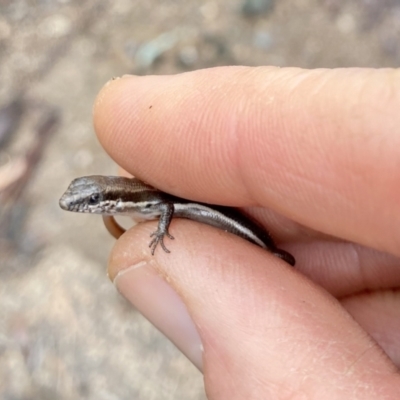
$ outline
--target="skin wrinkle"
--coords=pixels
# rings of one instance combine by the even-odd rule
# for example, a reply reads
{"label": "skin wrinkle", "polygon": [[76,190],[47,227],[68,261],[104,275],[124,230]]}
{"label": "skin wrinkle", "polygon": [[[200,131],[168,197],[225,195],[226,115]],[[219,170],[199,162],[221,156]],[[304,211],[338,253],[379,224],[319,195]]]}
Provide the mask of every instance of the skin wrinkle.
{"label": "skin wrinkle", "polygon": [[230,163],[233,167],[232,173],[235,177],[234,181],[238,181],[239,185],[245,189],[246,196],[249,200],[250,204],[256,204],[257,201],[252,190],[252,185],[249,185],[249,182],[246,177],[247,166],[248,162],[246,157],[243,157],[243,149],[247,147],[242,143],[246,141],[245,135],[241,132],[246,132],[246,129],[241,130],[240,121],[245,119],[246,112],[248,109],[249,105],[246,101],[246,98],[240,98],[237,103],[237,107],[234,112],[231,113],[229,119],[230,123],[229,125],[231,129],[228,129],[229,134],[227,137],[227,141],[231,149],[229,153],[231,154]]}
{"label": "skin wrinkle", "polygon": [[390,84],[388,85],[387,86],[387,96],[385,96],[387,100],[385,101],[389,104],[397,104],[400,100],[400,93],[398,89],[398,82],[400,78],[400,68],[395,68],[397,69],[387,69],[388,72],[389,70],[390,75],[385,75]]}
{"label": "skin wrinkle", "polygon": [[400,259],[394,256],[369,249],[365,249],[359,245],[355,245],[359,248],[360,261],[368,275],[369,289],[371,286],[371,282],[375,282],[376,284],[375,288],[384,288],[390,282],[392,288],[400,286]]}
{"label": "skin wrinkle", "polygon": [[[346,283],[343,283],[344,279],[337,280],[335,284],[335,288],[333,293],[340,301],[342,297],[354,292],[356,290],[364,290],[363,282],[360,282],[356,271],[359,271],[363,268],[361,268],[359,255],[353,251],[347,251],[350,246],[350,250],[352,246],[349,242],[348,244],[345,244],[346,248],[346,251],[340,258],[336,260],[338,266],[341,265],[350,265],[353,267],[348,270],[344,278],[346,278]],[[343,261],[343,263],[340,262]]]}
{"label": "skin wrinkle", "polygon": [[356,256],[355,257],[355,258],[352,262],[352,272],[353,276],[358,276],[359,283],[359,287],[364,288],[368,288],[368,282],[367,278],[365,274],[365,269],[362,267],[361,262],[360,256],[358,250],[358,246],[355,246],[354,243],[349,243],[347,247],[347,249],[353,250],[352,251],[352,255]]}
{"label": "skin wrinkle", "polygon": [[[390,357],[394,362],[396,366],[400,365],[398,353],[399,325],[399,314],[398,300],[400,296],[395,295],[400,293],[399,289],[388,291],[378,291],[371,293],[362,293],[357,296],[350,296],[343,300],[343,305],[351,314],[355,316],[361,326],[369,332],[371,336],[375,339]],[[382,329],[384,325],[389,325],[388,332]],[[376,315],[374,323],[369,318]]]}
{"label": "skin wrinkle", "polygon": [[[370,352],[371,350],[376,351],[377,346],[375,342],[371,342],[370,344],[366,346],[366,348],[362,351],[355,357],[354,361],[349,364],[346,370],[343,371],[343,375],[352,375],[354,372],[355,367],[363,361]],[[386,355],[385,353],[385,357],[387,357]]]}
{"label": "skin wrinkle", "polygon": [[[317,187],[319,193],[325,193],[331,188],[324,188],[323,183],[320,183],[316,180],[311,180],[311,178],[304,175],[303,176],[298,173],[287,171],[286,170],[285,175],[290,182],[295,182],[297,183],[290,183],[290,187],[291,185],[302,189],[297,191],[304,196],[302,197],[298,196],[299,201],[306,203],[313,202],[315,196],[308,193],[316,193],[308,187]],[[348,200],[339,193],[332,188],[328,196],[331,200],[333,204],[347,204]],[[273,208],[279,212],[285,210],[279,205],[284,202],[284,198],[277,198],[273,203]],[[296,216],[297,223],[302,224],[306,224],[307,220],[300,217]],[[320,212],[324,212],[325,208],[325,204],[324,207],[320,208]],[[289,218],[292,216],[286,212],[285,213],[286,217]],[[271,192],[272,188],[267,190],[264,190],[264,192]],[[272,196],[265,195],[267,198],[271,198]],[[328,232],[323,233],[330,235],[332,234]],[[301,185],[297,182],[302,182]]]}
{"label": "skin wrinkle", "polygon": [[[230,190],[233,181],[241,187],[245,189],[245,197],[249,199],[248,201],[253,202],[249,193],[248,187],[245,180],[242,178],[246,165],[242,163],[240,155],[242,151],[241,144],[243,135],[238,126],[239,120],[236,109],[229,112],[229,116],[225,121],[221,121],[220,125],[225,133],[220,140],[223,140],[224,145],[216,146],[217,150],[219,147],[221,150],[212,161],[217,163],[216,170],[219,170],[218,165],[219,163],[221,165],[221,169],[226,169],[224,165],[230,165],[228,177],[221,181],[221,191]],[[215,171],[210,171],[210,175],[211,177],[215,176]],[[239,109],[243,99],[239,99],[238,103]]]}
{"label": "skin wrinkle", "polygon": [[335,77],[327,73],[329,71],[326,69],[318,69],[315,74],[310,74],[311,71],[307,71],[308,73],[305,80],[300,84],[299,88],[301,92],[303,84],[307,89],[307,92],[311,95],[310,97],[312,100],[312,96],[319,97],[324,93],[329,92],[330,88],[331,81]]}
{"label": "skin wrinkle", "polygon": [[[363,172],[368,169],[368,165],[370,162],[368,158],[367,159],[357,160],[359,162],[355,162],[354,157],[349,157],[348,160],[350,161],[345,161],[344,166],[347,163],[351,165],[351,167],[347,169],[353,174],[355,180],[359,182],[364,180],[367,185],[371,178],[370,174],[367,175]],[[369,141],[378,142],[374,144],[370,143],[369,147],[376,156],[372,156],[371,159],[377,159],[381,151],[383,141],[385,136],[380,135],[380,136],[370,134],[368,137]],[[363,135],[367,138],[366,133],[370,131],[367,126],[367,129],[357,129],[357,131],[361,131],[361,137],[359,134],[358,136],[362,141]],[[357,185],[349,185],[349,189],[354,188],[353,193],[351,197],[356,198],[357,190],[356,192]],[[388,185],[381,181],[381,190],[385,188],[389,189],[391,185]],[[363,96],[363,90],[364,92],[368,89],[362,88],[359,96],[361,100]],[[357,109],[365,110],[365,105],[359,106],[361,105],[356,105]],[[374,203],[371,203],[371,212],[373,212],[374,207]],[[353,154],[356,154],[356,149],[354,149]],[[364,119],[360,118],[360,121],[364,121]],[[350,146],[353,142],[349,142]],[[360,168],[356,168],[358,164]],[[366,201],[370,200],[367,197]],[[384,176],[381,177],[384,179]],[[385,212],[388,213],[388,210]]]}
{"label": "skin wrinkle", "polygon": [[[392,124],[391,128],[396,129],[398,125],[393,122],[392,118],[393,114],[392,113],[388,114],[384,111],[388,109],[387,105],[396,104],[400,103],[400,97],[398,87],[400,76],[400,69],[391,70],[385,69],[379,71],[385,80],[378,86],[373,84],[373,81],[366,80],[362,92],[363,96],[360,96],[360,100],[361,104],[368,104],[373,112],[378,112],[386,117],[391,117],[382,119],[385,123]],[[376,98],[380,98],[379,102],[374,101]],[[369,92],[376,92],[370,96]],[[389,75],[386,73],[390,71]]]}
{"label": "skin wrinkle", "polygon": [[[233,393],[237,393],[240,389],[241,385],[238,385],[238,380],[234,376],[234,371],[230,367],[229,358],[224,359],[223,354],[219,351],[214,350],[219,346],[214,346],[209,340],[205,345],[208,357],[203,359],[204,365],[205,387],[207,398],[211,399],[220,397],[219,393],[209,393],[207,388],[213,386],[207,382],[213,379],[213,378],[220,379],[219,377],[215,377],[214,375],[207,373],[208,367],[207,359],[211,359],[215,362],[220,364],[224,366],[224,380],[225,386],[232,388]],[[212,395],[215,394],[215,397]],[[207,337],[207,335],[204,336]]]}
{"label": "skin wrinkle", "polygon": [[[194,124],[190,121],[190,126],[186,128],[178,128],[186,135],[187,130],[192,132],[191,136],[199,141],[191,142],[187,144],[186,149],[200,148],[204,142],[203,134],[196,135],[193,132],[200,131],[202,126],[207,126],[209,121],[214,120],[214,113],[211,114],[207,112],[201,115],[197,114],[196,123]],[[213,143],[217,138],[212,132],[206,132],[210,139],[207,143],[209,149],[205,149],[207,154],[214,154],[213,159],[214,162],[218,162],[219,159],[223,166],[224,162],[219,153],[215,153],[215,149],[221,148],[218,146],[214,146]],[[183,102],[186,105],[181,109],[187,109],[188,104],[199,104],[196,107],[201,109],[201,105],[204,100],[204,94],[198,91],[197,92],[194,98],[191,93],[188,102],[186,96]],[[193,179],[198,180],[197,175],[204,176],[209,176],[215,178],[215,171],[205,168],[206,169],[196,170]],[[183,150],[181,154],[189,154],[193,155],[192,151],[186,152]],[[196,101],[197,96],[201,97],[200,101]],[[204,187],[204,192],[207,192],[207,187]],[[182,121],[187,120],[187,117]],[[221,182],[223,185],[224,181]]]}
{"label": "skin wrinkle", "polygon": [[[240,96],[234,103],[234,109],[223,111],[215,110],[216,115],[227,115],[228,117],[224,120],[214,118],[214,120],[220,121],[216,126],[222,127],[215,130],[225,132],[221,137],[223,144],[217,147],[222,148],[215,160],[220,160],[222,169],[226,169],[224,165],[229,165],[229,174],[227,178],[222,181],[221,190],[229,190],[233,182],[240,187],[244,188],[245,196],[250,203],[255,202],[249,192],[249,188],[245,179],[243,179],[243,173],[246,169],[246,165],[241,157],[242,151],[243,131],[238,123],[245,114],[244,110],[247,108],[247,98]],[[220,107],[224,108],[224,99],[225,95],[218,94],[218,100]],[[220,93],[225,93],[225,90],[221,90]],[[215,174],[215,170],[210,173]]]}
{"label": "skin wrinkle", "polygon": [[[292,393],[296,394],[300,390],[305,393],[309,392],[310,379],[315,382],[315,375],[314,370],[315,368],[313,360],[307,360],[307,368],[304,363],[297,368],[293,370],[291,370],[288,379],[290,379],[290,374],[295,374],[304,377],[299,380],[304,383],[299,388],[299,385],[292,389]],[[321,344],[321,349],[326,349],[331,344],[336,345],[336,342],[332,342],[331,340],[324,341],[318,340]],[[344,373],[342,373],[341,369],[337,371],[332,370],[332,374],[333,373],[341,375],[347,375]],[[296,342],[296,346],[304,347],[304,344],[300,343],[302,342],[298,340]],[[282,383],[287,391],[288,387],[283,379]],[[315,363],[318,364],[320,363],[320,356],[318,359],[314,359]],[[309,339],[305,339],[304,342],[306,346],[309,342]],[[337,385],[338,381],[334,384]],[[351,365],[355,365],[353,362]],[[347,372],[350,369],[346,369]],[[279,385],[280,382],[275,385]],[[323,383],[326,385],[326,382]],[[290,351],[287,352],[290,353]]]}
{"label": "skin wrinkle", "polygon": [[[384,254],[373,256],[370,250],[358,245],[350,243],[336,243],[330,252],[326,247],[330,243],[323,243],[323,247],[321,253],[326,261],[316,261],[322,258],[313,252],[309,262],[307,257],[306,259],[300,258],[301,264],[300,270],[306,275],[322,286],[335,296],[342,299],[367,290],[389,289],[396,285],[400,285],[400,278],[397,266],[392,262],[396,259],[393,257],[388,257]],[[357,266],[352,263],[359,263],[365,277],[362,281],[357,274]],[[373,257],[373,261],[376,267],[371,267],[376,271],[371,275],[367,275],[371,269],[367,259]],[[380,272],[386,275],[382,280],[375,276]],[[341,264],[349,266],[342,272],[340,268]],[[304,249],[305,253],[310,253],[310,249]],[[332,258],[328,257],[331,254],[336,255]],[[321,244],[316,243],[317,249]],[[354,249],[357,249],[357,256]]]}
{"label": "skin wrinkle", "polygon": [[[247,183],[252,181],[252,179],[247,179],[249,178],[246,173],[248,169],[248,155],[252,153],[251,149],[248,153],[243,153],[242,148],[246,149],[248,147],[244,144],[243,146],[242,142],[251,142],[259,138],[251,135],[251,132],[257,132],[257,128],[253,128],[250,132],[250,135],[244,136],[245,135],[239,136],[241,141],[237,144],[237,148],[242,157],[239,157],[240,163],[244,167],[238,168],[239,173],[238,176],[249,195],[250,198],[255,198],[252,188],[256,186]],[[240,113],[241,117],[239,120],[244,120],[246,125],[242,128],[236,129],[243,132],[248,131],[246,122],[247,120],[246,115],[252,111],[257,110],[258,103],[252,108],[253,104],[251,104],[246,107],[244,107],[244,111]],[[259,93],[264,96],[266,90],[270,90],[270,87],[273,86],[273,83],[269,82],[267,87],[262,91],[253,83],[254,79],[254,75],[249,73],[250,77],[247,79],[248,85],[252,88],[252,92]],[[255,174],[254,173],[254,169],[252,169],[251,175]],[[258,147],[255,143],[254,146],[257,150]],[[253,117],[253,122],[258,119]],[[250,99],[254,100],[252,96]],[[260,97],[261,101],[263,97]],[[262,117],[259,119],[262,120]]]}
{"label": "skin wrinkle", "polygon": [[[358,258],[355,252],[352,248],[352,243],[348,242],[326,243],[317,242],[315,245],[319,251],[322,257],[317,257],[313,253],[307,263],[310,267],[301,271],[314,280],[320,285],[330,292],[334,296],[340,299],[345,296],[354,291],[355,287],[359,287],[363,291],[362,283],[358,280],[358,276],[355,272],[358,266],[353,266],[353,262],[359,262]],[[340,265],[347,265],[350,267],[341,272]],[[313,262],[317,258],[321,258],[322,262]],[[332,245],[331,251],[326,247]]]}
{"label": "skin wrinkle", "polygon": [[[318,384],[322,387],[324,387],[324,394],[319,393],[320,397],[318,398],[323,398],[326,396],[322,396],[332,391],[336,392],[343,393],[345,389],[343,388],[338,390],[338,386],[340,386],[340,381],[336,380],[334,384],[328,381],[317,376],[313,370],[312,370],[302,368],[297,370],[297,372],[291,371],[293,374],[297,373],[301,378],[298,379],[297,385],[293,390],[293,399],[298,400],[297,394],[299,391],[304,397],[300,397],[308,400],[315,398],[315,391],[314,387]],[[290,375],[286,378],[290,383]]]}
{"label": "skin wrinkle", "polygon": [[[296,86],[293,90],[297,89],[297,88]],[[315,154],[319,154],[317,151]],[[281,158],[286,158],[284,157],[283,157]],[[274,151],[276,150],[275,148]],[[284,127],[283,129],[285,129]],[[257,147],[259,147],[258,145]],[[290,102],[289,101],[289,103],[290,103]],[[282,119],[282,118],[281,117],[281,119]],[[316,143],[317,143],[317,142],[316,141]],[[286,176],[285,177],[286,179]]]}
{"label": "skin wrinkle", "polygon": [[[124,136],[114,134],[107,136],[108,140],[113,141],[113,153],[107,151],[108,146],[106,141],[104,147],[108,154],[114,161],[118,160],[123,159],[125,145],[124,140],[125,142]],[[118,104],[110,111],[115,113],[115,120],[119,121],[120,127],[120,131],[129,131],[129,128],[132,123],[132,119],[128,120],[128,119],[123,118],[124,112],[124,108],[122,105]],[[116,131],[110,128],[114,126],[112,124],[112,118],[109,123],[105,122],[105,129],[111,132]],[[125,103],[128,103],[128,99],[125,99]],[[123,96],[120,100],[124,100]]]}
{"label": "skin wrinkle", "polygon": [[[258,383],[258,386],[251,383],[246,387],[243,388],[244,392],[242,392],[243,394],[239,396],[242,386],[237,384],[238,382],[236,378],[231,382],[226,382],[225,386],[229,387],[229,392],[235,393],[235,398],[252,398],[251,396],[252,394],[256,395],[259,393],[264,393],[265,396],[264,390],[273,386],[277,386],[270,381],[258,380],[252,375],[252,382]],[[224,365],[224,369],[227,375],[232,376],[233,373],[235,373],[235,369],[242,369],[242,363],[239,361],[235,363],[237,367],[233,367],[232,362],[233,360],[226,358],[226,362],[222,357],[217,354],[221,354],[221,352],[214,353],[216,356],[217,361],[220,361],[221,365]],[[214,357],[210,356],[209,349],[211,348],[207,347],[207,352],[209,359],[213,359],[215,361]],[[207,373],[206,366],[205,369],[205,377],[210,376]],[[205,335],[205,337],[210,337],[210,333],[209,335]],[[207,365],[207,361],[205,361],[205,366]],[[212,350],[214,348],[211,344]],[[268,389],[270,393],[274,393],[272,392]],[[246,391],[250,389],[250,392]],[[207,343],[210,345],[210,342]],[[206,383],[206,387],[208,386]]]}
{"label": "skin wrinkle", "polygon": [[[256,67],[253,74],[253,68],[249,72],[245,70],[242,72],[252,78],[253,88],[257,89],[263,93],[269,92],[271,88],[283,86],[286,87],[287,84],[289,88],[292,81],[294,85],[298,85],[295,83],[296,77],[300,77],[299,80],[310,72],[301,68],[291,67],[287,68],[273,67]],[[263,79],[259,79],[260,75]]]}
{"label": "skin wrinkle", "polygon": [[[269,153],[265,154],[265,149],[260,145],[261,139],[257,136],[253,137],[250,135],[242,139],[244,144],[240,144],[241,148],[250,148],[247,152],[242,155],[243,171],[240,176],[246,187],[250,197],[254,199],[255,205],[268,207],[273,205],[276,212],[282,212],[285,208],[286,200],[286,196],[280,191],[278,186],[284,187],[284,183],[280,183],[280,181],[273,176],[271,181],[268,172],[264,172],[263,160],[267,157],[269,166],[268,169],[269,171],[273,170],[273,174],[277,174],[281,176],[283,182],[287,182],[291,172],[286,168],[281,168],[282,164],[281,157],[274,157]],[[250,170],[249,166],[249,160],[257,162]],[[272,193],[271,197],[262,193]],[[280,149],[276,148],[273,150],[280,153]],[[268,204],[265,199],[270,199]]]}

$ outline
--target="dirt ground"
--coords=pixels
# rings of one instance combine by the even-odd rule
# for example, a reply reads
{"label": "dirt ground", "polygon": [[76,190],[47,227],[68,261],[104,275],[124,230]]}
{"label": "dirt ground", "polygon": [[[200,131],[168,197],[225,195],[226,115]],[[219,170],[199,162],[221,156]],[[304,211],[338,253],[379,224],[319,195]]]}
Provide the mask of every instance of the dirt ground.
{"label": "dirt ground", "polygon": [[[28,166],[33,175],[23,182],[19,194],[0,204],[0,217],[7,220],[0,233],[0,398],[7,400],[44,399],[205,399],[202,376],[188,360],[119,295],[106,276],[107,257],[114,241],[104,229],[100,218],[63,212],[58,205],[58,199],[73,178],[91,174],[114,174],[117,168],[100,147],[93,132],[91,110],[96,94],[108,79],[127,73],[146,74],[167,74],[220,65],[272,65],[311,68],[328,67],[397,67],[400,63],[400,2],[396,0],[280,0],[220,0],[216,1],[186,0],[85,0],[2,0],[0,4],[0,109],[0,129],[11,120],[21,122],[8,141],[0,142],[0,192],[17,167],[37,139],[37,123],[43,118],[55,116],[54,130],[38,144],[43,153]],[[13,100],[24,106],[4,110]]]}

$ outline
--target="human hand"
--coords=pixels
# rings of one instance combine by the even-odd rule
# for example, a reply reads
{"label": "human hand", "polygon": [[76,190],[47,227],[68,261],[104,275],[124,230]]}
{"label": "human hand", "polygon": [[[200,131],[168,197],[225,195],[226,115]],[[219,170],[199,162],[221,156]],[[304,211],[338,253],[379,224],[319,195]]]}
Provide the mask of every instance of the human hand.
{"label": "human hand", "polygon": [[396,367],[400,366],[400,134],[400,70],[306,70],[294,69],[226,67],[164,77],[126,77],[109,82],[99,94],[94,111],[95,127],[101,143],[118,164],[130,173],[164,191],[195,200],[244,208],[269,229],[279,245],[297,258],[294,269],[268,252],[237,237],[195,222],[175,219],[170,226],[176,240],[168,244],[171,254],[158,251],[152,257],[148,248],[149,236],[157,222],[140,224],[123,235],[116,244],[110,259],[109,272],[120,292],[163,332],[204,372],[206,390],[210,399],[304,398],[328,399],[400,399],[400,380]]}

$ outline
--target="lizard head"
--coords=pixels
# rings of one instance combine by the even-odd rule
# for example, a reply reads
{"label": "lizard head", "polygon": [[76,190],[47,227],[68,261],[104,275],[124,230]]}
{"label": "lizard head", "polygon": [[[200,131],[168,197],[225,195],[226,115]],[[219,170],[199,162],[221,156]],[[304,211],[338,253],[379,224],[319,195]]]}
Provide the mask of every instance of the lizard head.
{"label": "lizard head", "polygon": [[60,199],[59,202],[60,207],[64,210],[83,213],[90,213],[103,214],[107,213],[107,205],[109,202],[104,197],[105,190],[107,187],[107,182],[105,182],[105,177],[99,176],[87,176],[74,179]]}

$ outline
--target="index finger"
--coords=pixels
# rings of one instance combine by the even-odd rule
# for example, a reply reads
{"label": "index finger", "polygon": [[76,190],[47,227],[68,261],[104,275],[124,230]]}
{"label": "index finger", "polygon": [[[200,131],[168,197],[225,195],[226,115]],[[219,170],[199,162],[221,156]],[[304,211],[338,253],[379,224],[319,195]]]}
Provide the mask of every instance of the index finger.
{"label": "index finger", "polygon": [[400,72],[396,70],[320,70],[308,71],[296,69],[225,67],[171,76],[128,77],[111,82],[99,93],[94,112],[96,130],[100,140],[111,156],[128,171],[161,189],[180,196],[213,203],[237,206],[260,205],[268,207],[298,222],[314,229],[400,255],[399,236],[400,217],[399,200],[400,156],[399,114],[400,96],[396,87],[400,82]]}

